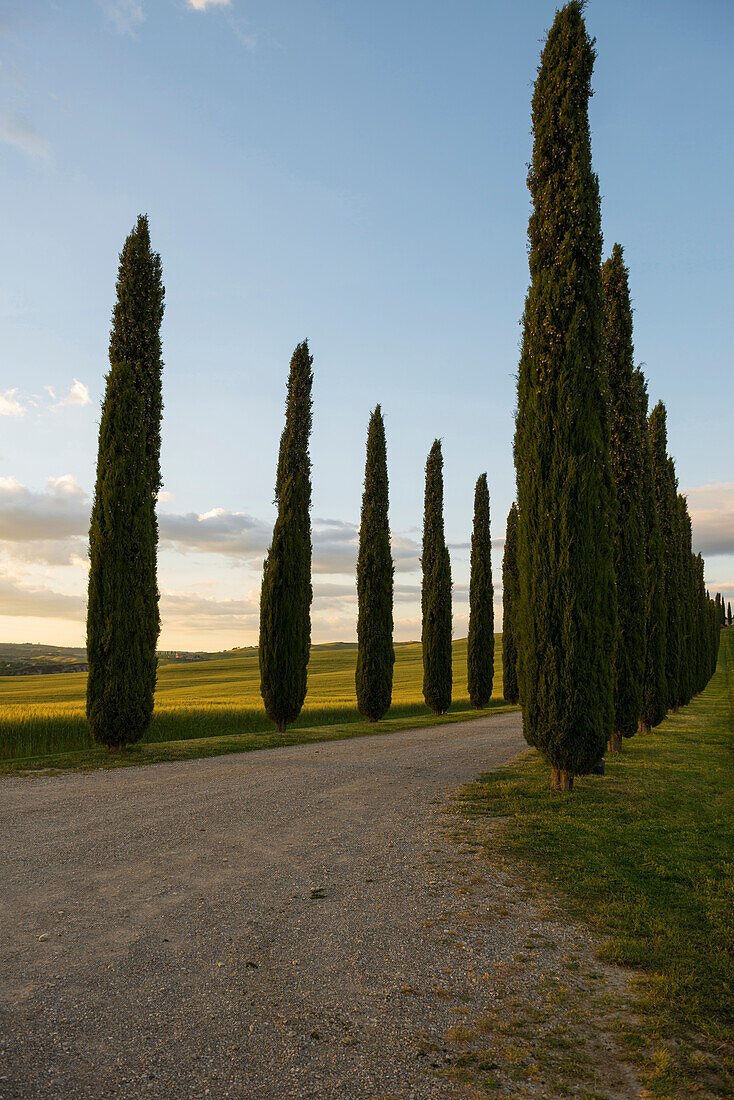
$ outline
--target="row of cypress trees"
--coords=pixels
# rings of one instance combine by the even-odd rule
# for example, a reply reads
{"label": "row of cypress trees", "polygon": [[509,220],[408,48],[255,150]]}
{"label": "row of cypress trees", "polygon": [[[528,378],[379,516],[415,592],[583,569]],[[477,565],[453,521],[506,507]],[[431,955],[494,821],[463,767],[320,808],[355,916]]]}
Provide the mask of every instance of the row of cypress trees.
{"label": "row of cypress trees", "polygon": [[[141,214],[120,255],[109,352],[110,361],[100,426],[96,484],[91,518],[87,630],[88,665],[87,714],[94,739],[116,750],[142,738],[153,714],[159,629],[156,502],[161,483],[162,364],[160,330],[165,301],[160,256],[152,250],[147,217]],[[281,733],[298,717],[306,696],[310,633],[312,539],[310,520],[313,357],[305,340],[293,352],[288,379],[285,422],[280,442],[275,489],[277,517],[262,573],[259,654],[261,692],[266,712]],[[391,704],[393,663],[393,564],[390,544],[386,439],[380,405],[376,406],[369,425],[357,571],[358,613],[358,649],[355,681],[358,710],[371,721],[380,720]],[[451,703],[451,571],[443,524],[443,461],[440,441],[436,440],[427,459],[422,567],[424,698],[435,714],[443,714]],[[491,698],[494,650],[489,497],[485,474],[477,482],[472,543],[468,672],[472,705],[483,708]]]}
{"label": "row of cypress trees", "polygon": [[[310,641],[311,563],[309,438],[311,427],[312,358],[306,341],[297,347],[291,361],[286,408],[286,423],[281,440],[275,495],[278,511],[271,547],[265,560],[261,593],[259,656],[262,696],[267,714],[281,732],[298,716],[305,700]],[[379,721],[391,706],[394,662],[393,633],[393,565],[388,514],[389,492],[385,430],[380,405],[376,406],[369,423],[357,566],[358,615],[355,684],[358,709],[369,721]],[[426,704],[437,715],[447,712],[452,696],[452,589],[450,559],[444,531],[443,458],[440,439],[434,441],[426,462],[422,555],[422,625],[423,693]],[[471,555],[470,606],[467,662],[470,701],[477,708],[485,707],[491,699],[494,667],[494,621],[489,496],[486,473],[477,480]]]}
{"label": "row of cypress trees", "polygon": [[640,727],[650,729],[704,686],[715,668],[717,635],[712,628],[714,613],[703,584],[703,562],[691,550],[691,525],[685,498],[678,493],[673,460],[668,456],[664,405],[658,404],[648,419],[646,382],[634,365],[628,273],[619,243],[603,265],[599,182],[592,168],[588,107],[595,50],[584,25],[582,0],[571,0],[557,12],[543,49],[532,101],[534,145],[528,180],[533,206],[528,228],[530,281],[523,320],[514,451],[518,498],[508,517],[504,567],[504,697],[522,705],[525,737],[551,764],[553,789],[570,789],[574,776],[593,771],[608,744],[613,752]]}
{"label": "row of cypress trees", "polygon": [[[533,206],[528,229],[530,280],[523,320],[514,451],[518,501],[509,514],[503,571],[505,696],[522,703],[525,735],[551,762],[554,787],[565,788],[595,765],[608,742],[614,751],[640,726],[648,730],[700,690],[713,671],[724,606],[705,592],[701,555],[692,554],[690,517],[667,448],[666,410],[660,402],[648,417],[645,379],[634,366],[628,274],[619,244],[603,266],[599,184],[592,169],[588,108],[595,51],[583,21],[583,0],[570,0],[557,14],[542,53],[532,101],[534,145],[528,180]],[[160,487],[161,359],[160,326],[165,303],[160,258],[151,248],[147,218],[141,215],[120,256],[90,532],[87,711],[94,738],[116,749],[143,736],[152,716],[159,628],[155,502]],[[310,639],[312,358],[305,340],[293,353],[275,486],[277,518],[262,574],[260,643],[261,692],[267,713],[281,731],[298,716],[305,700]],[[389,544],[387,467],[384,428],[379,405],[370,422],[359,547],[357,701],[363,715],[377,721],[390,705],[393,667],[392,632],[393,567]],[[451,569],[443,522],[443,456],[437,439],[427,458],[422,557],[423,694],[433,713],[442,714],[451,702]],[[468,677],[472,705],[483,707],[491,696],[494,648],[489,500],[485,474],[476,483],[471,559]]]}

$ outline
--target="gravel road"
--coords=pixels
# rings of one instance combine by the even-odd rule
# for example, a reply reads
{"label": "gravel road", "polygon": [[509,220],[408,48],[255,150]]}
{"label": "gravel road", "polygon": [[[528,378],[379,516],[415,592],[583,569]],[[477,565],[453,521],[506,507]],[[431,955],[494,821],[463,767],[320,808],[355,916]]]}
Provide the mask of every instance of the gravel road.
{"label": "gravel road", "polygon": [[421,730],[201,760],[51,777],[35,776],[0,780],[2,942],[0,946],[0,1097],[132,1098],[137,1097],[374,1100],[379,1097],[434,1098],[469,1095],[460,1083],[441,1079],[439,1071],[453,1058],[445,1032],[457,1019],[450,1008],[462,989],[481,998],[481,973],[509,958],[517,945],[507,933],[493,935],[491,919],[472,943],[440,927],[445,907],[447,852],[445,801],[449,790],[514,757],[525,748],[518,713]]}

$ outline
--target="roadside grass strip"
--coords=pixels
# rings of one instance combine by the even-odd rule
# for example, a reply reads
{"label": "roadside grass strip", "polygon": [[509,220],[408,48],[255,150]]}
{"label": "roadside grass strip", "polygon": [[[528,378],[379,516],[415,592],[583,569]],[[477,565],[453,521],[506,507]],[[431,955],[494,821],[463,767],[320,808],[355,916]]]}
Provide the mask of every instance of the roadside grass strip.
{"label": "roadside grass strip", "polygon": [[[517,763],[485,775],[461,792],[459,810],[471,818],[487,815],[506,819],[505,827],[494,830],[486,853],[496,860],[498,851],[521,865],[529,876],[562,892],[570,919],[582,918],[602,938],[598,958],[633,971],[631,1014],[619,1014],[616,1038],[636,1064],[651,1096],[734,1096],[734,696],[734,628],[723,630],[717,670],[707,688],[679,713],[671,716],[650,735],[628,739],[619,758],[607,757],[606,777],[583,777],[569,795],[550,795],[548,768],[533,751]],[[593,1009],[584,1026],[594,1028]]]}

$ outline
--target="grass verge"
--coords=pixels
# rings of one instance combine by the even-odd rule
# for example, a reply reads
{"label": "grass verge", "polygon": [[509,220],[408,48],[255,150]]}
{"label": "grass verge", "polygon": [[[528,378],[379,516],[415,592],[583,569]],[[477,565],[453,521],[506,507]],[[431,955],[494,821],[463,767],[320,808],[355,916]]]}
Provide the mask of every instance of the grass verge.
{"label": "grass verge", "polygon": [[531,868],[567,898],[569,911],[605,936],[599,954],[605,960],[634,970],[635,1020],[619,1020],[619,1038],[639,1067],[651,1096],[734,1096],[734,737],[734,629],[723,631],[717,670],[707,689],[677,715],[672,715],[650,736],[631,739],[618,759],[609,759],[606,778],[584,777],[570,795],[550,795],[547,767],[534,752],[519,763],[486,775],[462,792],[463,812],[472,817],[486,814],[508,818],[507,826],[494,834],[493,845]]}

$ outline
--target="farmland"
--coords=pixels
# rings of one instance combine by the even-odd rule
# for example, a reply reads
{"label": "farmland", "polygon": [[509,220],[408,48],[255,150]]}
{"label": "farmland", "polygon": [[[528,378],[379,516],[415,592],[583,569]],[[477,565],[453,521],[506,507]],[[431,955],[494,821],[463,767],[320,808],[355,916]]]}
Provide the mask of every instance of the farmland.
{"label": "farmland", "polygon": [[[270,745],[272,726],[265,715],[260,698],[257,651],[247,649],[200,662],[160,664],[154,718],[144,740],[144,746],[189,742],[184,755],[209,755],[218,748],[222,752]],[[101,754],[103,750],[93,749],[85,716],[86,673],[66,673],[59,675],[1,677],[0,759],[5,763],[36,760],[64,754],[84,752],[87,764],[91,753]],[[355,648],[338,644],[314,647],[311,652],[308,693],[303,711],[289,733],[289,740],[301,731],[332,727],[328,735],[350,736],[436,722],[422,699],[422,663],[420,643],[397,645],[392,706],[385,720],[376,726],[363,721],[356,707],[354,691]],[[466,638],[453,642],[454,701],[444,720],[454,721],[481,713],[471,709],[467,693]],[[495,672],[492,711],[502,706],[502,664],[501,635],[495,637]],[[225,747],[215,745],[215,739],[227,739]]]}

